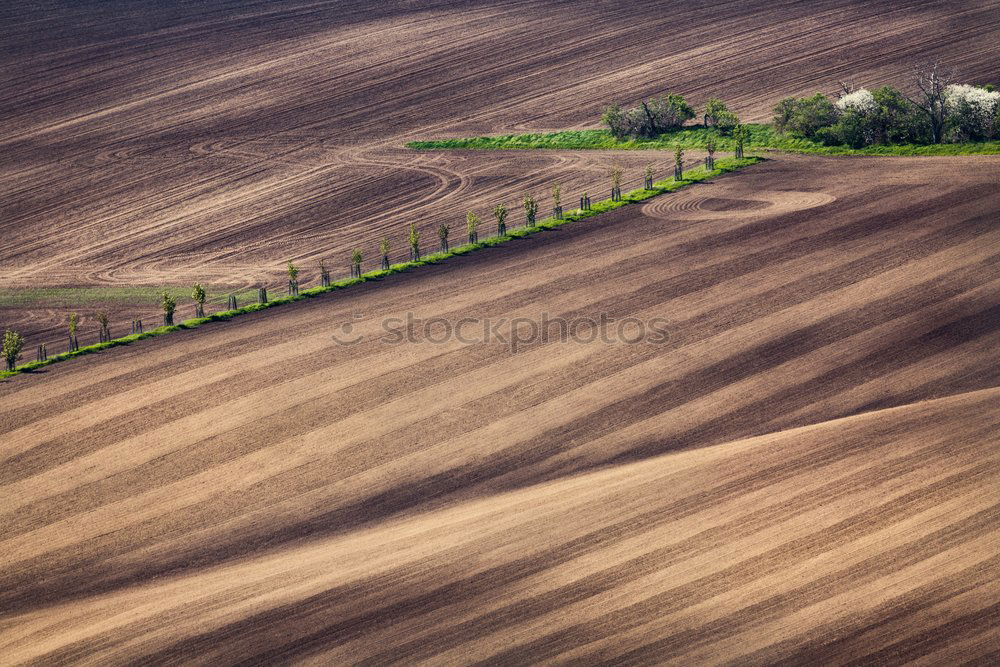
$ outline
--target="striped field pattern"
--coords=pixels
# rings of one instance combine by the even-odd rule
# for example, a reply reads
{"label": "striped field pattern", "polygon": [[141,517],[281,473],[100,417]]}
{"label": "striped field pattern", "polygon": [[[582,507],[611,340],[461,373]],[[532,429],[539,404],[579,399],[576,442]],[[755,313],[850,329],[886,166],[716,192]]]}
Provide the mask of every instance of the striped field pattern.
{"label": "striped field pattern", "polygon": [[[389,280],[75,360],[0,383],[0,655],[3,663],[313,662],[317,664],[606,662],[610,664],[995,662],[1000,654],[1000,248],[1000,163],[992,159],[833,159],[781,156],[709,183]],[[667,341],[611,344],[585,337],[526,340],[516,351],[502,341],[464,342],[437,334],[455,321],[600,317],[665,320]],[[437,337],[394,345],[383,336],[382,322],[410,314]]]}
{"label": "striped field pattern", "polygon": [[[499,201],[514,209],[510,222],[520,222],[517,201],[530,190],[548,213],[548,187],[559,180],[569,203],[587,191],[597,200],[608,196],[607,168],[617,160],[627,169],[627,187],[638,187],[645,162],[655,162],[663,178],[673,166],[669,151],[625,158],[593,153],[429,154],[402,149],[407,140],[593,127],[608,101],[627,103],[669,90],[682,93],[698,108],[711,96],[721,96],[747,121],[769,121],[772,107],[784,96],[838,91],[840,80],[871,87],[888,83],[911,90],[913,63],[940,58],[957,68],[962,81],[997,83],[1000,4],[997,0],[809,0],[683,0],[581,3],[531,0],[282,0],[130,0],[76,0],[69,2],[9,2],[0,7],[5,49],[0,55],[0,238],[0,322],[61,353],[68,311],[81,313],[81,343],[97,339],[94,311],[107,307],[118,335],[135,316],[156,320],[158,304],[151,299],[103,304],[92,298],[53,302],[31,291],[38,287],[208,286],[216,293],[282,283],[285,261],[297,260],[309,285],[318,284],[317,262],[325,259],[336,275],[346,274],[351,249],[363,247],[367,268],[375,267],[377,241],[388,235],[396,252],[405,251],[405,226],[415,222],[433,244],[438,225],[448,223],[457,234],[470,207],[485,217]],[[184,299],[179,314],[191,316],[191,303]]]}

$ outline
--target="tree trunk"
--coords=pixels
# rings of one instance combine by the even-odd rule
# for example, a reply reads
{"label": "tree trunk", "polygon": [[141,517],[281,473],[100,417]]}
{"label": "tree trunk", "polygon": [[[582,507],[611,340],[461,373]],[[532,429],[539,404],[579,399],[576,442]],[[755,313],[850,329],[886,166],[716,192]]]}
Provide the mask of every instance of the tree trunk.
{"label": "tree trunk", "polygon": [[204,305],[201,303],[196,303],[196,310],[195,315],[199,318],[205,318],[204,311]]}
{"label": "tree trunk", "polygon": [[229,295],[228,302],[228,310],[237,310],[237,301],[235,295]]}
{"label": "tree trunk", "polygon": [[385,270],[389,270],[390,267],[388,255],[383,255],[382,258],[382,269]]}

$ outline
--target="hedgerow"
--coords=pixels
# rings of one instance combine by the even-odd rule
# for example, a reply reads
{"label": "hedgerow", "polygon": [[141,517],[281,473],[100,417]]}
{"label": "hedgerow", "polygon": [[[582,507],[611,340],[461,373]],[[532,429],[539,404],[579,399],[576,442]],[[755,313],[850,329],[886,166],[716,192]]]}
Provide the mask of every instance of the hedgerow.
{"label": "hedgerow", "polygon": [[[560,150],[673,150],[677,145],[687,149],[705,149],[710,141],[714,141],[718,151],[735,151],[737,141],[731,134],[727,135],[712,127],[693,126],[665,133],[654,139],[640,139],[616,140],[606,129],[564,131],[542,134],[528,134],[462,138],[409,142],[406,147],[419,150],[461,149],[502,150],[555,149]],[[884,156],[934,156],[1000,154],[1000,141],[933,144],[878,145],[853,148],[846,146],[829,146],[815,140],[778,133],[770,124],[747,124],[742,126],[747,132],[745,149],[839,156],[861,155]]]}

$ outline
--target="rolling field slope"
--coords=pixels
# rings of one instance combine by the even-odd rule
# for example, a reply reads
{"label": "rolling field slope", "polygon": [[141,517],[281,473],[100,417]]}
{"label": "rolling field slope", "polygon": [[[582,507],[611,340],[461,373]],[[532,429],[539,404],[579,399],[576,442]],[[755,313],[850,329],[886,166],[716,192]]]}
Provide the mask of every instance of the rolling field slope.
{"label": "rolling field slope", "polygon": [[[389,234],[401,249],[404,225],[416,221],[429,237],[442,221],[461,226],[465,210],[515,202],[529,188],[540,196],[555,179],[563,182],[569,200],[586,190],[606,196],[609,155],[420,155],[400,148],[407,139],[593,126],[606,102],[680,90],[699,106],[711,95],[723,96],[746,120],[766,120],[774,103],[784,95],[836,90],[838,78],[868,85],[909,82],[913,62],[944,57],[969,81],[993,80],[1000,32],[1000,4],[993,2],[725,2],[711,1],[612,3],[467,2],[245,1],[86,0],[72,3],[10,3],[0,10],[5,47],[0,56],[0,235],[0,320],[61,351],[67,311],[83,311],[85,335],[96,337],[92,311],[110,307],[118,333],[133,316],[156,314],[149,298],[112,291],[127,286],[190,285],[199,280],[219,291],[278,281],[285,260],[298,259],[313,283],[321,258],[345,272],[350,249],[359,245],[374,259],[377,239]],[[87,291],[53,300],[36,288],[108,287],[107,301]],[[670,156],[645,156],[659,162],[663,174]]]}
{"label": "rolling field slope", "polygon": [[[317,663],[605,661],[615,663],[923,661],[928,664],[995,660],[1000,647],[998,619],[1000,350],[1000,162],[986,158],[823,159],[785,156],[687,190],[390,280],[60,364],[0,384],[0,652],[9,662],[310,661]],[[664,319],[668,339],[606,343],[588,336],[527,340],[515,352],[498,338],[464,343],[442,334],[462,317],[497,323],[503,336],[515,317],[520,335],[543,317],[598,318]],[[391,345],[381,323],[413,313],[416,342]]]}

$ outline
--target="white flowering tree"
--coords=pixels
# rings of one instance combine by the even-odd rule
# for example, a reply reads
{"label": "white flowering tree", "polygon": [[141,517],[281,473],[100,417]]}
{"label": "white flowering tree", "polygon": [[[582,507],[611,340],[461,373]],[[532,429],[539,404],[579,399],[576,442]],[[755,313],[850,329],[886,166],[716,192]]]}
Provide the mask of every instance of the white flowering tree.
{"label": "white flowering tree", "polygon": [[868,89],[861,88],[844,95],[834,104],[840,112],[851,110],[857,113],[866,114],[874,113],[878,110],[879,106],[874,96]]}
{"label": "white flowering tree", "polygon": [[957,140],[988,140],[997,135],[998,113],[1000,109],[1000,91],[992,91],[985,88],[967,84],[948,85],[945,91],[945,106],[949,130]]}

